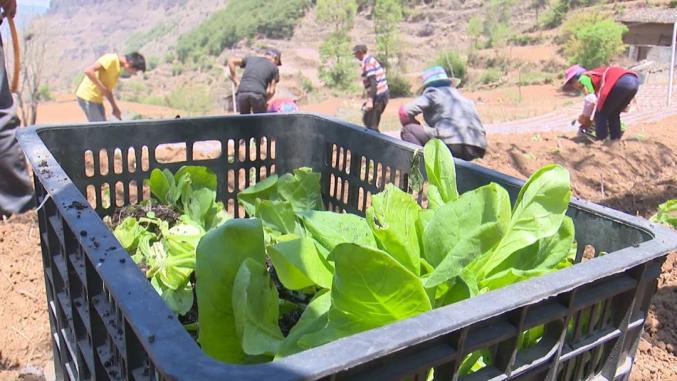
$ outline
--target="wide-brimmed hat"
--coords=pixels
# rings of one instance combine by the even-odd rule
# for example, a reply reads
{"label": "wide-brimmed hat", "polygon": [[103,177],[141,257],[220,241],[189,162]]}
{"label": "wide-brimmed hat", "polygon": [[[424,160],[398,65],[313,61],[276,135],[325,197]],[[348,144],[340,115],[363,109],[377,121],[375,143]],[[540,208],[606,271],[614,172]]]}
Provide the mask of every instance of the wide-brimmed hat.
{"label": "wide-brimmed hat", "polygon": [[282,65],[281,58],[281,53],[278,49],[272,48],[267,48],[265,54],[268,56],[275,58],[278,66],[280,66]]}
{"label": "wide-brimmed hat", "polygon": [[571,80],[578,77],[587,71],[585,68],[577,64],[570,66],[565,72],[565,78],[564,82],[561,86],[565,86],[570,83]]}
{"label": "wide-brimmed hat", "polygon": [[445,70],[442,66],[434,66],[423,71],[421,75],[421,80],[422,84],[418,91],[421,92],[426,88],[433,85],[452,85],[457,86],[459,82],[455,82],[453,78],[449,78]]}

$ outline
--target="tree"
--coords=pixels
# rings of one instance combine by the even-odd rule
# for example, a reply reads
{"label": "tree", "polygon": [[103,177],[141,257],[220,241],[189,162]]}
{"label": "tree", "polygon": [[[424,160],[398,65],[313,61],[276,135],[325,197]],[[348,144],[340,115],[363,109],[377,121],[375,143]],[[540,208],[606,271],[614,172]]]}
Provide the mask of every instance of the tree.
{"label": "tree", "polygon": [[487,39],[487,46],[489,47],[500,46],[506,42],[509,31],[509,24],[512,14],[513,0],[491,0],[487,6],[485,13],[485,18],[482,26],[484,35]]}
{"label": "tree", "polygon": [[320,58],[321,62],[320,73],[320,77],[327,86],[338,88],[348,88],[354,76],[354,65],[350,62],[354,58],[351,56],[349,31],[352,29],[355,15],[357,10],[357,4],[355,0],[318,0],[316,6],[316,14],[317,20],[330,26],[333,30],[320,47]]}
{"label": "tree", "polygon": [[33,125],[36,123],[39,103],[51,99],[49,88],[45,81],[46,53],[47,42],[46,35],[46,31],[50,30],[47,20],[36,18],[22,34],[23,37],[21,43],[21,60],[20,83],[17,93],[17,101],[20,112],[22,123],[25,125]]}
{"label": "tree", "polygon": [[546,0],[532,0],[531,7],[535,10],[536,14],[535,15],[537,24],[539,21],[539,11],[547,5],[548,1]]}
{"label": "tree", "polygon": [[399,0],[376,0],[374,11],[374,24],[377,47],[380,57],[379,57],[386,67],[390,67],[390,58],[395,55],[399,47],[398,25],[403,19],[402,8]]}
{"label": "tree", "polygon": [[482,21],[479,16],[473,16],[469,21],[466,30],[467,34],[473,38],[473,48],[479,48],[479,39],[482,34]]}
{"label": "tree", "polygon": [[621,24],[616,22],[610,17],[597,12],[584,11],[574,15],[563,25],[564,39],[564,54],[570,63],[575,63],[590,68],[608,64],[610,59],[625,51],[625,45],[622,39],[623,34],[627,32],[628,28]]}

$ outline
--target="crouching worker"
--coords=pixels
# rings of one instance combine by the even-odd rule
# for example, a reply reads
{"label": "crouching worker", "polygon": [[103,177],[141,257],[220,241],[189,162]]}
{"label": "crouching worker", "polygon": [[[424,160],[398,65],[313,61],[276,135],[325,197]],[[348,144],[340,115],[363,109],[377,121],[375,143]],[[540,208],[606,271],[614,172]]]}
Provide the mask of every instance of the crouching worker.
{"label": "crouching worker", "polygon": [[[483,157],[487,146],[485,129],[481,123],[473,102],[461,96],[457,89],[452,87],[452,81],[441,66],[436,66],[425,70],[422,75],[423,86],[421,95],[409,103],[401,106],[399,112],[400,121],[402,125],[401,138],[406,141],[423,146],[430,138],[439,138],[446,144],[454,157],[469,161]],[[414,117],[422,113],[426,125],[421,125]]]}
{"label": "crouching worker", "polygon": [[288,113],[299,112],[298,104],[296,99],[286,98],[277,98],[268,102],[267,113]]}
{"label": "crouching worker", "polygon": [[591,118],[594,111],[595,136],[597,140],[603,140],[609,137],[611,141],[619,141],[622,135],[622,127],[620,115],[628,106],[637,93],[639,86],[639,79],[637,73],[618,67],[611,66],[607,67],[599,67],[591,70],[587,70],[579,65],[573,65],[566,70],[564,88],[571,87],[584,91],[586,95],[583,111],[578,120],[583,128],[589,128],[592,124]]}

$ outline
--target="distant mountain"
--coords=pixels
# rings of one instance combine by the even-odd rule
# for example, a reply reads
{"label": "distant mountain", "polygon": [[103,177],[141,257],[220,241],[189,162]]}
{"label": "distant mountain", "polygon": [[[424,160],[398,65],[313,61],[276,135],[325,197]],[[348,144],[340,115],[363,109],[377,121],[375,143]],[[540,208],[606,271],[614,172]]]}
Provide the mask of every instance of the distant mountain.
{"label": "distant mountain", "polygon": [[47,4],[40,4],[40,2],[33,2],[35,3],[28,2],[25,4],[19,0],[18,4],[17,15],[15,19],[17,26],[20,30],[30,23],[30,22],[35,16],[39,16],[44,14],[49,10],[49,5],[46,1]]}
{"label": "distant mountain", "polygon": [[153,57],[157,60],[161,60],[167,52],[174,49],[178,36],[189,31],[207,18],[212,12],[225,6],[227,0],[52,0],[43,20],[41,30],[32,32],[46,35],[48,41],[47,48],[47,56],[58,63],[47,68],[47,76],[54,88],[69,89],[73,86],[73,79],[82,72],[83,68],[92,63],[102,54],[114,52],[123,53],[133,50],[138,50],[145,54],[147,58]]}

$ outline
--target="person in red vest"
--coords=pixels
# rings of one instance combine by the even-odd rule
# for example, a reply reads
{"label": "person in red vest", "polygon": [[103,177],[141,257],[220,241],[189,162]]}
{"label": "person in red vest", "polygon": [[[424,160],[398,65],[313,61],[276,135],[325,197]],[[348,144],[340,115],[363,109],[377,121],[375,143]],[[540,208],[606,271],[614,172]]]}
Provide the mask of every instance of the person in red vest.
{"label": "person in red vest", "polygon": [[564,87],[571,87],[586,92],[584,109],[578,120],[582,127],[588,128],[592,123],[591,117],[594,111],[596,139],[601,141],[609,137],[611,141],[619,141],[622,135],[620,113],[626,109],[637,93],[639,86],[639,79],[637,74],[624,68],[613,66],[604,66],[589,70],[577,65],[573,65],[566,70]]}

